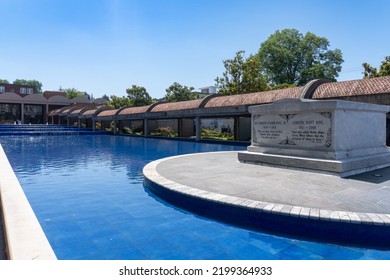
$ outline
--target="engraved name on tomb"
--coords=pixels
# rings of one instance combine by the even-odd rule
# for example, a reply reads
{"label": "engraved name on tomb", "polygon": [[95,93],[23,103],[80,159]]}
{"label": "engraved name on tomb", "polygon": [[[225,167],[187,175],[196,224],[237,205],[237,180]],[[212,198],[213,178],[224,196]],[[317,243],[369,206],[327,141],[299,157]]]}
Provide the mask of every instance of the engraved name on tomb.
{"label": "engraved name on tomb", "polygon": [[253,116],[253,145],[281,146],[286,147],[290,146],[301,147],[330,147],[332,130],[331,124],[332,112],[308,112],[306,113],[282,114],[273,114],[257,115]]}

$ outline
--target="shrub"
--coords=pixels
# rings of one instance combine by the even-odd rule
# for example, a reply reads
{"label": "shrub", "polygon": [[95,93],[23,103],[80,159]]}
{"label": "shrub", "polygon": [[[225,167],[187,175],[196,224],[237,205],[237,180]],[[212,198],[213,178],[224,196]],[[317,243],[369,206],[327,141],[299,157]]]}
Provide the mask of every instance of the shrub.
{"label": "shrub", "polygon": [[202,138],[210,139],[225,140],[234,140],[234,135],[230,132],[226,131],[222,132],[223,131],[214,130],[210,129],[202,128],[202,132],[201,134]]}
{"label": "shrub", "polygon": [[173,137],[177,137],[177,135],[171,127],[158,127],[158,128],[154,130],[155,131],[150,134],[153,136],[158,136]]}

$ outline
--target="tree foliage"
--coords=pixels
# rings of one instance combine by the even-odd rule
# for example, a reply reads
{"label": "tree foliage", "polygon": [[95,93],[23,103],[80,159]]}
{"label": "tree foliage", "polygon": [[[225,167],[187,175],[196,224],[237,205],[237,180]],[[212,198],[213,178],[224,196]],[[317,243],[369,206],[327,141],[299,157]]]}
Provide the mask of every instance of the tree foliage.
{"label": "tree foliage", "polygon": [[223,77],[218,77],[215,79],[218,90],[219,93],[229,95],[246,93],[263,91],[267,89],[267,81],[261,73],[260,62],[257,56],[252,55],[247,58],[244,57],[245,51],[242,50],[237,52],[234,58],[223,61],[225,72],[223,73]]}
{"label": "tree foliage", "polygon": [[364,73],[364,78],[370,78],[377,77],[386,76],[390,75],[390,56],[386,56],[384,61],[382,61],[380,67],[379,71],[374,67],[367,63],[363,63],[362,65],[364,69],[363,75]]}
{"label": "tree foliage", "polygon": [[0,84],[9,84],[9,81],[5,79],[0,79]]}
{"label": "tree foliage", "polygon": [[312,33],[308,32],[304,35],[294,29],[285,29],[281,31],[277,31],[261,44],[258,54],[262,70],[264,74],[268,79],[272,85],[289,84],[294,84],[300,86],[305,84],[311,80],[323,78],[333,80],[336,78],[341,70],[341,64],[343,63],[342,52],[338,49],[332,50],[328,50],[329,42],[325,37],[319,37]]}
{"label": "tree foliage", "polygon": [[173,83],[173,84],[166,89],[166,93],[165,97],[166,101],[170,102],[174,102],[192,100],[196,99],[195,93],[192,91],[194,91],[194,87],[190,87],[184,86],[176,82]]}
{"label": "tree foliage", "polygon": [[36,80],[29,80],[21,79],[17,79],[12,83],[15,85],[31,86],[34,87],[34,92],[38,94],[42,94],[42,83]]}
{"label": "tree foliage", "polygon": [[70,88],[64,89],[60,88],[59,91],[65,92],[67,96],[67,97],[69,100],[77,97],[82,97],[86,95],[86,92],[83,92],[78,90],[74,88]]}
{"label": "tree foliage", "polygon": [[142,106],[149,105],[153,103],[153,99],[152,98],[146,90],[145,88],[140,86],[132,85],[132,87],[127,89],[126,90],[128,97],[128,99],[132,102],[132,106]]}
{"label": "tree foliage", "polygon": [[102,99],[106,99],[104,100],[110,101],[110,97],[107,95],[105,93],[102,97]]}
{"label": "tree foliage", "polygon": [[114,95],[111,95],[109,99],[105,104],[106,106],[117,109],[128,106],[133,106],[133,102],[126,96],[119,97]]}

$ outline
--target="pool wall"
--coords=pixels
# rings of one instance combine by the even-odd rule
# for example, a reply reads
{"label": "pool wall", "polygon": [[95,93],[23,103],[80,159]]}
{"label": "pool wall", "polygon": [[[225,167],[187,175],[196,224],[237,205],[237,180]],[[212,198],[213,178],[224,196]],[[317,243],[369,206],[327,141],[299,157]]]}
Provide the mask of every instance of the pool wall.
{"label": "pool wall", "polygon": [[56,260],[57,258],[33,211],[15,174],[1,145],[0,146],[0,202],[1,210],[0,212],[3,216],[3,223],[7,255],[10,260]]}

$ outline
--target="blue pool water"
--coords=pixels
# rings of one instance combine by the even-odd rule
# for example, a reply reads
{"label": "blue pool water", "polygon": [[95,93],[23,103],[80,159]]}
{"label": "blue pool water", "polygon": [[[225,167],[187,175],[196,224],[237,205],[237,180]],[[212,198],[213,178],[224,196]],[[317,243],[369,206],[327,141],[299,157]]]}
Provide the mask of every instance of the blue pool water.
{"label": "blue pool water", "polygon": [[370,249],[348,247],[286,238],[239,228],[204,218],[177,208],[164,202],[143,187],[142,167],[149,162],[164,157],[187,153],[244,149],[244,147],[176,141],[102,135],[86,135],[84,136],[67,136],[1,137],[0,142],[4,148],[19,180],[56,254],[59,259],[139,259],[143,260],[152,259],[344,259],[390,259],[390,252]]}

